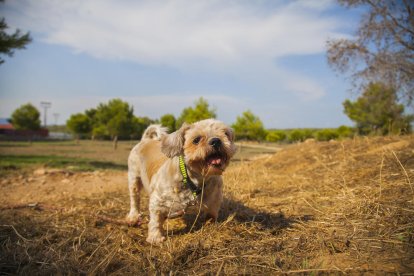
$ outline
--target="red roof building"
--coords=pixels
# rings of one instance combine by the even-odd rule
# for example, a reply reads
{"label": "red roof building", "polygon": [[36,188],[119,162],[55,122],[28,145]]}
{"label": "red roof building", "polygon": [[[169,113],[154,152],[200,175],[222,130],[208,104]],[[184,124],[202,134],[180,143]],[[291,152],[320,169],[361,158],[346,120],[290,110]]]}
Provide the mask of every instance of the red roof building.
{"label": "red roof building", "polygon": [[0,118],[0,130],[13,130],[14,128],[12,124],[6,119],[4,119]]}

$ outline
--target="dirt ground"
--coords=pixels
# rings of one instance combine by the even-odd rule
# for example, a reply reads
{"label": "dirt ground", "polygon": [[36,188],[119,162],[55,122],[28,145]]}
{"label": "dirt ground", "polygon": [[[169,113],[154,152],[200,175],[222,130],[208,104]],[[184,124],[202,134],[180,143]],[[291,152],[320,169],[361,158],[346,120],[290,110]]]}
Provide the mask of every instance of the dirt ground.
{"label": "dirt ground", "polygon": [[[225,173],[225,198],[218,223],[202,224],[193,214],[167,222],[168,239],[162,246],[155,247],[145,243],[146,223],[138,227],[129,227],[104,218],[121,219],[128,213],[129,201],[125,170],[99,170],[91,172],[74,172],[69,169],[53,169],[42,166],[7,175],[0,180],[0,274],[169,274],[173,275],[236,274],[358,274],[376,275],[387,274],[414,275],[414,136],[401,137],[359,138],[338,142],[311,142],[288,146],[279,152],[245,160],[239,158]],[[144,197],[144,217],[148,216]]]}

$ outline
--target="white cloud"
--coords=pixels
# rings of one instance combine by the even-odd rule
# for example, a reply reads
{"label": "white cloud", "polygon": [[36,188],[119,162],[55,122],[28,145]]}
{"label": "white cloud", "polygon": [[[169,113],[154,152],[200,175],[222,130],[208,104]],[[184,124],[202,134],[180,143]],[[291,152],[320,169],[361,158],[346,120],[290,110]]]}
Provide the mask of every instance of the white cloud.
{"label": "white cloud", "polygon": [[24,0],[10,3],[21,12],[14,14],[21,18],[13,19],[25,22],[25,28],[41,32],[47,42],[68,46],[78,51],[102,58],[134,60],[138,62],[177,64],[182,61],[198,59],[216,63],[240,61],[248,59],[253,56],[257,58],[272,58],[280,56],[318,53],[324,50],[324,43],[328,35],[337,36],[335,30],[336,24],[333,18],[323,17],[319,13],[330,6],[330,1],[295,1],[289,5],[270,8],[265,5],[254,5],[241,1],[138,1],[82,0],[66,2],[51,0]]}
{"label": "white cloud", "polygon": [[[324,52],[326,38],[342,36],[336,31],[339,23],[337,19],[322,13],[332,6],[332,1],[324,0],[288,1],[286,5],[283,1],[226,1],[222,0],[198,1],[175,0],[177,1],[90,0],[58,1],[54,0],[24,0],[6,2],[12,11],[11,23],[39,34],[45,42],[69,47],[76,52],[85,53],[94,57],[112,60],[126,60],[151,65],[165,65],[186,70],[212,70],[243,77],[250,74],[270,75],[263,70],[275,66],[273,61],[278,58],[294,55],[318,54]],[[304,95],[304,99],[321,97],[324,93],[314,81],[305,79],[302,84],[298,84],[296,77],[272,76],[264,81],[273,82],[275,78],[286,87],[298,95]],[[284,75],[289,75],[280,68],[276,69]]]}

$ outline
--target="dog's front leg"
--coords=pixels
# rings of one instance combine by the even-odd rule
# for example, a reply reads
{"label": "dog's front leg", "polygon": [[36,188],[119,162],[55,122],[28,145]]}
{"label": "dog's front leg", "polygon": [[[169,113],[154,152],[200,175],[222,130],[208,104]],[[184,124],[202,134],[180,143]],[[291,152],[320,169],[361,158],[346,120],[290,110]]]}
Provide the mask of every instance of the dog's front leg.
{"label": "dog's front leg", "polygon": [[206,215],[206,221],[210,220],[215,221],[217,221],[219,213],[220,208],[223,200],[223,196],[222,187],[223,186],[221,177],[220,179],[219,177],[214,183],[211,183],[205,192],[206,192],[203,199],[203,210]]}
{"label": "dog's front leg", "polygon": [[159,206],[158,201],[154,196],[150,196],[149,209],[150,220],[148,226],[148,233],[147,242],[154,244],[162,243],[165,239],[164,231],[163,228],[163,224],[166,219],[167,215],[163,212],[162,213],[158,207]]}

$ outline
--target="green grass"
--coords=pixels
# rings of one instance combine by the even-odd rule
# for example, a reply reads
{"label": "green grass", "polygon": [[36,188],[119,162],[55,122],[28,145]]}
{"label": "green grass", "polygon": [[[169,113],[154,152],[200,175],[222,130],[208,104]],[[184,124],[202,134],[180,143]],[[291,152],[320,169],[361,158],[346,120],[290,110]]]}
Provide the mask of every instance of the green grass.
{"label": "green grass", "polygon": [[51,155],[44,155],[46,156],[38,155],[0,155],[0,170],[1,174],[11,171],[30,167],[41,166],[45,166],[55,168],[62,168],[69,169],[75,171],[91,171],[99,169],[104,169],[127,170],[127,165],[117,164],[112,162],[91,160],[90,159],[76,158],[67,157]]}
{"label": "green grass", "polygon": [[41,164],[46,162],[56,166],[70,166],[94,168],[108,168],[121,169],[126,168],[128,155],[130,150],[135,143],[130,141],[126,142],[120,142],[117,150],[114,150],[111,142],[107,141],[90,141],[88,140],[77,143],[74,141],[37,141],[30,144],[26,142],[0,142],[0,160],[10,156],[9,158],[16,157],[18,162],[25,164]]}

